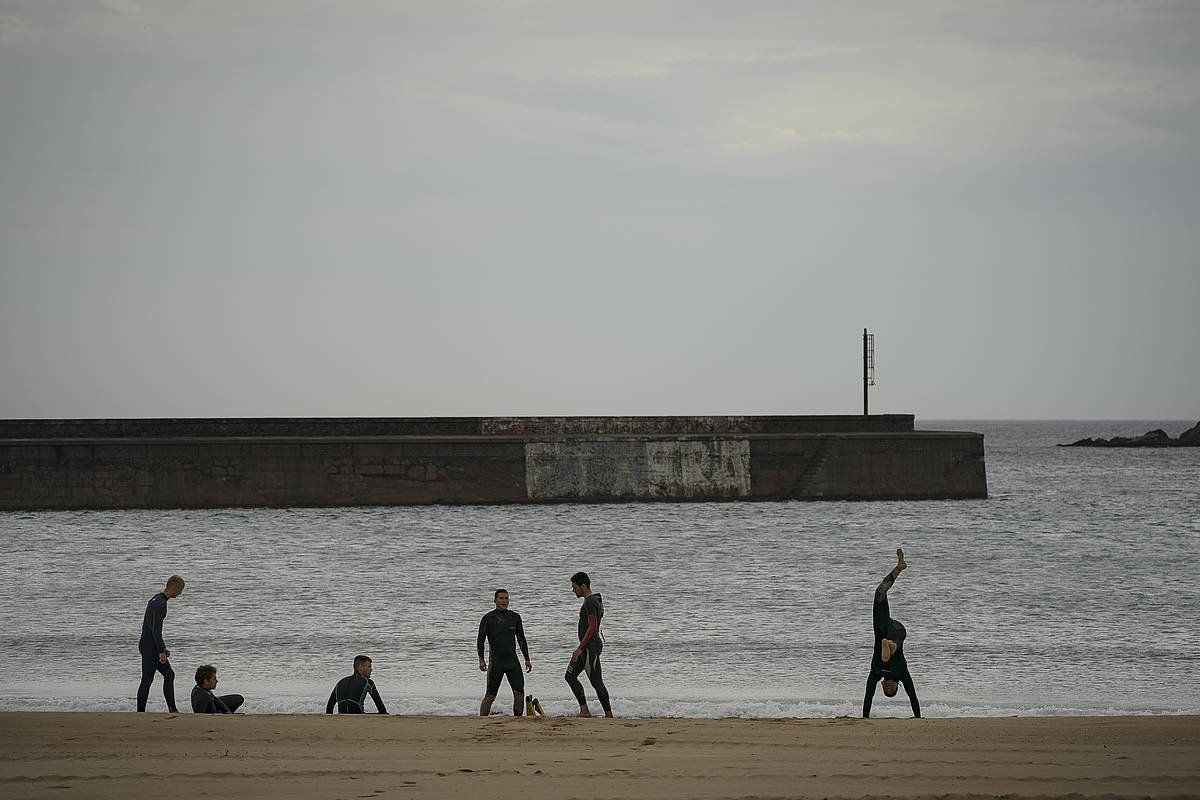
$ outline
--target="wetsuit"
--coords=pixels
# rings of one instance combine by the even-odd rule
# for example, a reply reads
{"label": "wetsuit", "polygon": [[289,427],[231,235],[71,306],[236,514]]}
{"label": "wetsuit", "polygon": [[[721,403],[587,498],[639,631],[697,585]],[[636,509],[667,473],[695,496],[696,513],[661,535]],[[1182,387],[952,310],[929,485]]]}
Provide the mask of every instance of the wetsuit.
{"label": "wetsuit", "polygon": [[141,655],[141,680],[137,693],[137,711],[142,712],[146,710],[149,693],[156,671],[164,675],[163,691],[169,712],[177,712],[174,691],[174,672],[169,662],[160,662],[159,655],[167,651],[162,632],[163,622],[167,613],[167,596],[162,591],[149,600],[145,611],[139,644],[139,651]]}
{"label": "wetsuit", "polygon": [[584,599],[580,609],[578,628],[578,633],[582,652],[579,658],[570,662],[566,671],[565,678],[581,707],[586,704],[583,687],[577,676],[582,671],[586,673],[606,714],[611,713],[609,694],[603,682],[600,656],[604,645],[599,625],[604,613],[601,594],[593,593]]}
{"label": "wetsuit", "polygon": [[529,653],[520,615],[513,611],[495,609],[481,618],[477,639],[477,649],[480,661],[484,660],[484,640],[488,640],[491,659],[488,667],[486,695],[494,697],[497,693],[502,680],[507,675],[509,685],[515,694],[524,694],[524,678],[517,656],[516,648],[518,643],[525,660],[529,662]]}
{"label": "wetsuit", "polygon": [[[874,649],[863,705],[863,717],[868,719],[877,684],[886,677],[902,683],[909,698],[914,717],[921,717],[919,702],[903,651],[903,642],[906,636],[906,630],[902,624],[891,618],[887,594],[899,571],[895,568],[883,580],[875,591],[873,611]],[[898,646],[886,663],[882,658],[882,643],[885,638],[893,641]]]}
{"label": "wetsuit", "polygon": [[237,694],[217,696],[213,691],[204,688],[198,684],[191,691],[191,704],[194,713],[234,713],[244,702],[243,696]]}
{"label": "wetsuit", "polygon": [[372,697],[379,714],[388,714],[374,683],[357,672],[338,681],[327,702],[326,714],[332,714],[336,704],[339,713],[346,714],[365,714],[365,701],[368,694]]}

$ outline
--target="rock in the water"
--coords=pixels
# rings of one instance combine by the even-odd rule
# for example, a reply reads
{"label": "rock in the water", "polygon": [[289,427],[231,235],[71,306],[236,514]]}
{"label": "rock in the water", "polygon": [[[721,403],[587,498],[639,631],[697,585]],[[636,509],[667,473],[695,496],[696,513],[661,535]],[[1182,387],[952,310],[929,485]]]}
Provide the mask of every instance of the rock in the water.
{"label": "rock in the water", "polygon": [[1197,424],[1180,435],[1176,442],[1176,446],[1200,446],[1200,421]]}
{"label": "rock in the water", "polygon": [[1146,447],[1171,446],[1175,443],[1171,436],[1161,429],[1156,429],[1146,433],[1141,436],[1132,438],[1124,441],[1121,446],[1132,447]]}
{"label": "rock in the water", "polygon": [[1135,437],[1125,437],[1117,436],[1107,440],[1100,438],[1085,438],[1069,444],[1058,446],[1077,447],[1161,447],[1200,446],[1200,423],[1196,424],[1177,439],[1174,439],[1162,429],[1156,429]]}

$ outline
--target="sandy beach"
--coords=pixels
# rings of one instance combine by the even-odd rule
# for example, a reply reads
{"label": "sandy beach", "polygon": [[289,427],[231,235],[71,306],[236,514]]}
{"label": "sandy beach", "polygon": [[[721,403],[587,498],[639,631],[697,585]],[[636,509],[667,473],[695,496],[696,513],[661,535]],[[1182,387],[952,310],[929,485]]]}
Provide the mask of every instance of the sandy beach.
{"label": "sandy beach", "polygon": [[13,713],[0,715],[0,796],[7,798],[128,798],[157,797],[290,798],[563,798],[1008,797],[1200,797],[1200,718],[1179,716],[1098,718],[711,720],[683,719],[547,719],[372,716],[215,716],[115,713]]}

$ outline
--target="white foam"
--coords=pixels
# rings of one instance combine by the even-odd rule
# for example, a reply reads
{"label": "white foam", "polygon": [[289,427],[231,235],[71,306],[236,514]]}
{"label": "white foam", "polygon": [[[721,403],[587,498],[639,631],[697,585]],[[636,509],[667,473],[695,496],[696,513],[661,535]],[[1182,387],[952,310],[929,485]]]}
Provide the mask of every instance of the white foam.
{"label": "white foam", "polygon": [[[861,715],[861,704],[853,701],[812,699],[788,700],[757,699],[744,701],[618,697],[612,701],[617,716],[639,718],[826,718]],[[933,700],[922,704],[923,715],[930,717],[1035,717],[1200,714],[1200,707],[1096,706],[1061,704],[1030,704],[990,705]],[[0,696],[0,711],[71,712],[133,711],[134,701],[128,697]],[[478,711],[479,697],[446,696],[442,697],[384,698],[390,713],[404,715],[471,716]],[[283,695],[270,698],[249,697],[242,711],[249,714],[299,714],[324,712],[324,699],[308,696]],[[872,710],[875,718],[911,716],[907,702],[881,702],[877,699]],[[577,709],[571,700],[542,700],[543,705],[551,716],[573,715]],[[504,714],[510,713],[510,701],[503,695],[495,702],[494,709]],[[165,711],[161,697],[151,697],[149,711]],[[593,712],[599,712],[598,704],[591,701]],[[186,697],[181,697],[183,709],[188,707]]]}

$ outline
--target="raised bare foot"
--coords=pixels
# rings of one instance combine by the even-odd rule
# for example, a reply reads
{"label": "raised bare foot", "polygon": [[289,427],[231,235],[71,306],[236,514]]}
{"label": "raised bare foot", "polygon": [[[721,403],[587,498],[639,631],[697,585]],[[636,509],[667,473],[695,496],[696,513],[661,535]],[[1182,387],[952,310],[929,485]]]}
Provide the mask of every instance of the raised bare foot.
{"label": "raised bare foot", "polygon": [[884,639],[881,643],[881,657],[883,662],[888,662],[897,648],[894,642],[888,639]]}
{"label": "raised bare foot", "polygon": [[898,559],[897,569],[900,571],[906,570],[907,565],[904,558],[904,553],[902,548],[898,548],[896,552]]}

